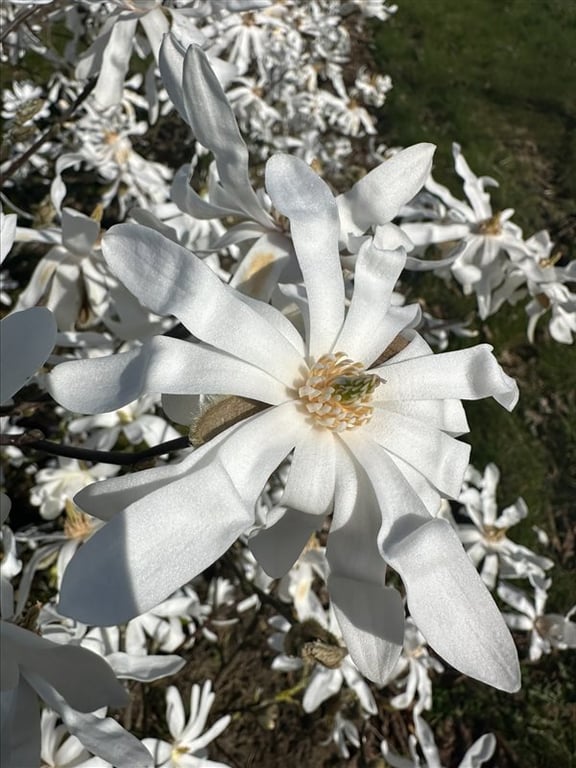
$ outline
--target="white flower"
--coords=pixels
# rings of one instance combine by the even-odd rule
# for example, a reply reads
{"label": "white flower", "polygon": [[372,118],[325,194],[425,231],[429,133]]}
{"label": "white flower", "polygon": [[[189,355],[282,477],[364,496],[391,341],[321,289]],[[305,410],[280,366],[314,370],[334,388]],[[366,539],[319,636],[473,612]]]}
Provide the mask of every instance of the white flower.
{"label": "white flower", "polygon": [[41,751],[40,755],[42,768],[111,768],[111,764],[98,758],[93,757],[86,751],[78,738],[68,734],[64,725],[57,724],[58,714],[48,709],[43,709],[41,717]]}
{"label": "white flower", "polygon": [[[381,747],[382,753],[391,768],[442,768],[438,749],[435,743],[433,732],[425,721],[419,716],[414,714],[414,723],[417,737],[409,736],[410,759],[405,758],[391,752],[386,741],[382,742]],[[496,740],[493,734],[485,734],[476,741],[468,750],[457,768],[479,768],[493,756],[496,746]],[[424,762],[420,758],[416,748],[418,744],[424,757]]]}
{"label": "white flower", "polygon": [[[501,575],[507,578],[526,577],[531,574],[544,577],[545,571],[553,566],[553,561],[548,558],[537,555],[529,549],[510,540],[507,535],[509,528],[526,518],[528,511],[525,501],[521,498],[498,514],[498,507],[496,499],[496,489],[501,475],[497,466],[491,462],[485,469],[483,477],[476,480],[475,486],[469,483],[459,496],[459,501],[465,505],[462,510],[472,521],[473,525],[458,523],[457,528],[461,540],[464,544],[468,554],[480,572],[484,582],[491,590],[495,586],[499,570]],[[473,478],[476,473],[471,467],[468,476]]]}
{"label": "white flower", "polygon": [[[432,671],[439,673],[445,671],[440,662],[429,654],[425,640],[412,620],[408,618],[405,628],[405,635],[403,651],[397,666],[392,675],[392,681],[403,686],[405,690],[401,693],[391,698],[390,702],[395,708],[404,709],[410,707],[413,703],[416,696],[418,696],[413,712],[418,715],[425,709],[432,709],[432,686],[430,675]],[[400,681],[399,677],[406,673]]]}
{"label": "white flower", "polygon": [[179,463],[89,486],[75,498],[83,509],[111,521],[81,548],[67,569],[62,590],[62,611],[97,624],[118,623],[150,608],[211,564],[255,524],[255,503],[271,473],[293,449],[294,455],[282,503],[288,510],[268,520],[270,527],[251,538],[251,548],[269,575],[282,576],[328,511],[334,510],[328,550],[330,594],[348,651],[363,675],[383,682],[397,661],[403,639],[404,607],[398,591],[384,586],[387,563],[399,573],[406,585],[409,610],[429,643],[450,663],[466,673],[511,691],[518,687],[517,654],[501,616],[448,523],[433,516],[442,496],[458,495],[470,448],[452,437],[468,430],[461,400],[493,396],[510,409],[517,400],[517,386],[500,368],[487,345],[434,356],[428,345],[407,327],[416,319],[417,307],[390,307],[392,291],[406,259],[403,251],[381,251],[369,240],[358,254],[354,294],[347,313],[338,250],[339,225],[336,204],[327,186],[299,159],[278,155],[267,163],[267,190],[277,210],[290,220],[292,238],[306,287],[305,340],[281,313],[224,285],[200,260],[152,230],[121,224],[106,235],[103,247],[109,268],[153,311],[175,315],[200,342],[158,336],[127,354],[61,364],[51,374],[51,391],[62,404],[75,411],[112,410],[148,391],[182,395],[208,393],[246,397],[261,402],[263,410],[218,434]]}
{"label": "white flower", "polygon": [[532,604],[522,591],[508,584],[500,583],[497,590],[498,596],[517,611],[517,614],[504,613],[504,618],[509,627],[516,630],[526,631],[530,633],[529,659],[536,662],[544,654],[550,653],[553,648],[563,649],[576,648],[576,623],[570,620],[576,606],[565,616],[558,614],[544,614],[551,580],[535,578],[530,580],[534,588],[534,600]]}
{"label": "white flower", "polygon": [[[82,722],[96,716],[87,714],[105,705],[124,706],[127,702],[127,696],[108,664],[97,655],[75,645],[59,645],[41,637],[34,632],[7,621],[0,621],[0,632],[2,644],[2,765],[11,768],[38,765],[40,756],[40,711],[37,695],[61,715],[70,732],[79,733]],[[129,739],[121,744],[117,743],[117,758],[129,755],[146,765],[146,760],[140,749],[133,744],[130,737],[114,720],[110,722]],[[108,737],[119,736],[108,728]]]}
{"label": "white flower", "polygon": [[440,202],[437,221],[406,223],[401,227],[416,246],[457,241],[456,247],[452,249],[443,262],[452,261],[451,269],[453,275],[463,287],[465,294],[476,293],[479,315],[483,320],[495,311],[492,294],[505,280],[511,263],[506,255],[513,257],[527,253],[520,228],[509,220],[515,211],[508,209],[494,213],[486,187],[499,185],[492,177],[477,177],[471,170],[463,156],[459,144],[453,143],[453,152],[456,171],[463,181],[468,202],[463,202],[454,197],[447,188],[437,183],[430,177],[426,183],[426,190],[436,196]]}
{"label": "white flower", "polygon": [[71,501],[73,497],[78,491],[97,480],[113,476],[118,473],[120,467],[109,464],[99,464],[89,467],[75,459],[59,458],[57,467],[49,467],[39,470],[35,476],[35,483],[30,492],[30,501],[34,506],[38,506],[40,514],[44,519],[51,520],[57,517]]}
{"label": "white flower", "polygon": [[[214,155],[208,179],[208,201],[202,197],[191,187],[187,165],[176,174],[172,191],[173,199],[182,210],[198,218],[208,218],[232,216],[240,220],[212,245],[215,250],[229,244],[252,243],[232,278],[231,284],[243,292],[261,299],[268,300],[280,277],[290,265],[295,272],[293,246],[279,210],[272,210],[262,190],[254,191],[250,179],[248,149],[240,133],[235,117],[224,93],[202,50],[196,46],[190,46],[183,61],[176,55],[174,42],[168,36],[163,43],[160,55],[160,69],[170,97],[182,116],[191,127],[196,139]],[[389,223],[417,192],[429,175],[434,148],[432,144],[422,143],[402,151],[370,172],[347,192],[338,196],[337,202],[340,224],[340,246],[348,249],[354,237],[362,235],[371,227],[385,224],[401,235],[400,230]]]}
{"label": "white flower", "polygon": [[121,434],[125,437],[131,445],[137,445],[145,441],[149,446],[155,446],[169,440],[178,438],[180,434],[161,417],[148,412],[154,408],[157,398],[145,396],[113,412],[74,419],[68,425],[69,434],[77,435],[83,432],[90,432],[90,446],[102,450],[111,450]]}
{"label": "white flower", "polygon": [[215,697],[210,681],[206,681],[202,687],[196,684],[192,686],[190,700],[190,716],[186,722],[182,699],[177,688],[171,685],[166,692],[166,718],[169,731],[172,738],[171,742],[149,738],[144,739],[143,743],[153,756],[155,768],[229,768],[226,764],[212,761],[206,758],[205,747],[223,732],[231,720],[230,714],[220,718],[203,733]]}

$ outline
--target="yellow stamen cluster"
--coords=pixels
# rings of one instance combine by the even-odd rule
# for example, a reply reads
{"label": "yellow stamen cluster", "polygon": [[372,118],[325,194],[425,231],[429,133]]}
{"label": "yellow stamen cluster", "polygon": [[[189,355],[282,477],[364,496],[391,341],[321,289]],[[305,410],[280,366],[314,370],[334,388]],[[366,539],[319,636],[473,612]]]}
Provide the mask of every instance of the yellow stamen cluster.
{"label": "yellow stamen cluster", "polygon": [[502,234],[502,226],[500,218],[500,213],[496,213],[491,217],[481,222],[477,226],[477,231],[479,234],[496,236]]}
{"label": "yellow stamen cluster", "polygon": [[364,373],[365,369],[361,363],[354,362],[341,352],[321,356],[311,368],[304,382],[298,389],[299,396],[308,413],[313,417],[317,425],[339,432],[361,426],[370,420],[373,410],[370,404],[373,392],[382,381],[377,375]]}

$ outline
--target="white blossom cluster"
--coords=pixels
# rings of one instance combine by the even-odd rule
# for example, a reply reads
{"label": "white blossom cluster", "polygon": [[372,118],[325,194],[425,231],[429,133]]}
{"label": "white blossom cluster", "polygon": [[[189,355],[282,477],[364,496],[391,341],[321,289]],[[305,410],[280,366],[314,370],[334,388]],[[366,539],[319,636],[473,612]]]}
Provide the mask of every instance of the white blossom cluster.
{"label": "white blossom cluster", "polygon": [[576,260],[557,267],[563,255],[561,250],[556,250],[548,232],[543,230],[524,239],[521,228],[511,221],[514,209],[493,210],[487,188],[499,186],[492,177],[477,177],[467,163],[458,144],[453,143],[455,170],[462,180],[467,201],[459,200],[445,187],[430,177],[421,192],[402,213],[403,219],[402,228],[415,246],[414,257],[424,257],[429,246],[436,246],[441,254],[441,259],[414,261],[415,269],[432,269],[441,276],[452,276],[460,284],[465,295],[475,294],[479,318],[483,320],[497,312],[505,303],[514,304],[529,296],[525,309],[528,316],[528,339],[533,343],[538,319],[547,314],[550,336],[558,342],[572,345],[576,331],[576,294],[571,288],[576,280]]}
{"label": "white blossom cluster", "polygon": [[[482,475],[469,464],[470,446],[457,439],[469,430],[462,402],[490,397],[512,411],[519,390],[486,343],[452,350],[451,336],[474,337],[464,320],[439,321],[401,295],[403,271],[431,267],[454,275],[467,293],[476,292],[480,319],[529,292],[529,338],[540,315],[551,308],[550,333],[558,342],[571,343],[576,320],[573,265],[558,268],[547,232],[523,240],[508,211],[493,215],[485,188],[491,180],[475,178],[455,144],[455,159],[471,205],[456,200],[430,177],[434,147],[426,142],[384,154],[370,141],[391,80],[360,65],[350,76],[354,41],[368,18],[386,19],[396,9],[381,0],[173,0],[102,0],[3,3],[3,63],[13,65],[33,51],[52,68],[43,85],[17,80],[3,91],[2,302],[9,312],[1,322],[2,483],[1,507],[2,765],[8,767],[191,768],[227,765],[210,759],[210,745],[232,725],[236,714],[214,707],[219,687],[211,678],[189,685],[180,674],[200,644],[219,648],[223,636],[262,614],[270,627],[264,642],[279,686],[288,679],[291,687],[257,706],[265,715],[287,700],[312,714],[332,702],[329,740],[344,760],[362,745],[361,724],[378,715],[377,696],[413,716],[410,758],[399,757],[382,740],[381,753],[391,766],[441,766],[433,734],[421,715],[432,708],[434,683],[449,667],[504,692],[520,688],[520,662],[510,629],[530,633],[528,659],[576,646],[575,625],[569,614],[544,613],[553,561],[509,540],[507,530],[529,514],[523,499],[499,513],[495,496],[499,473],[493,464]],[[116,710],[166,677],[164,730],[129,727]],[[182,122],[191,138],[173,151],[170,165],[148,156],[154,132]],[[486,733],[466,753],[460,766],[479,766],[493,755],[497,740]],[[376,167],[361,176],[350,163],[355,139],[365,140],[356,156]],[[443,260],[428,264],[423,249],[442,243]],[[52,47],[45,29],[59,30],[63,43]],[[527,578],[534,601],[514,585]],[[22,190],[42,190],[33,207]]]}

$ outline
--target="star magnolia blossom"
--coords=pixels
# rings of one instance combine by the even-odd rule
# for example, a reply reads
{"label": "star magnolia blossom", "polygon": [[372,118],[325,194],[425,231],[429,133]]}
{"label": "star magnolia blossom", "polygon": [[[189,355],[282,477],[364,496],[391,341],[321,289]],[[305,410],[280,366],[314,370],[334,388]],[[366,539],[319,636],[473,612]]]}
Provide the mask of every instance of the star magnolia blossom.
{"label": "star magnolia blossom", "polygon": [[408,326],[416,320],[417,308],[390,306],[392,291],[406,259],[404,251],[382,251],[369,239],[358,254],[354,294],[347,312],[338,253],[339,222],[337,205],[327,186],[302,160],[278,154],[266,164],[266,188],[276,210],[287,218],[306,289],[304,340],[282,313],[223,284],[201,260],[155,231],[128,224],[113,227],[103,240],[103,253],[111,270],[153,312],[175,315],[200,342],[161,337],[148,340],[138,349],[110,357],[64,363],[51,373],[51,390],[58,401],[73,411],[111,411],[147,392],[180,395],[180,413],[197,393],[236,395],[261,402],[263,409],[213,437],[181,462],[90,485],[75,498],[80,507],[109,522],[81,548],[68,567],[62,586],[60,611],[90,624],[118,624],[158,603],[220,557],[237,538],[254,526],[256,501],[270,475],[292,450],[294,454],[281,506],[268,515],[267,528],[255,532],[249,543],[268,574],[278,577],[287,571],[327,512],[334,511],[327,551],[330,595],[349,653],[363,675],[382,683],[393,670],[403,643],[404,609],[399,591],[385,586],[386,566],[391,565],[405,581],[409,610],[431,646],[460,671],[508,691],[519,688],[519,671],[515,646],[499,612],[448,522],[432,517],[443,495],[458,495],[470,448],[452,437],[468,430],[461,400],[493,396],[509,409],[517,400],[517,384],[502,372],[488,345],[438,355]]}

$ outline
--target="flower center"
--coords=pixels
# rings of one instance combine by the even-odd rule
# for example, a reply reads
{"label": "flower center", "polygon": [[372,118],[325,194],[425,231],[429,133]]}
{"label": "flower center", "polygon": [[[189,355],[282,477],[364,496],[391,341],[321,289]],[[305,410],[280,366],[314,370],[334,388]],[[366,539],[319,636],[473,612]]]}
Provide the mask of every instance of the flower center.
{"label": "flower center", "polygon": [[373,410],[370,404],[373,392],[382,381],[379,377],[373,374],[366,374],[364,366],[351,360],[342,352],[321,356],[311,368],[304,382],[298,389],[299,396],[308,413],[312,415],[317,425],[339,432],[361,426],[370,420]]}
{"label": "flower center", "polygon": [[477,225],[477,231],[479,234],[496,236],[502,234],[502,227],[500,219],[500,213],[496,213],[491,217],[481,222]]}

